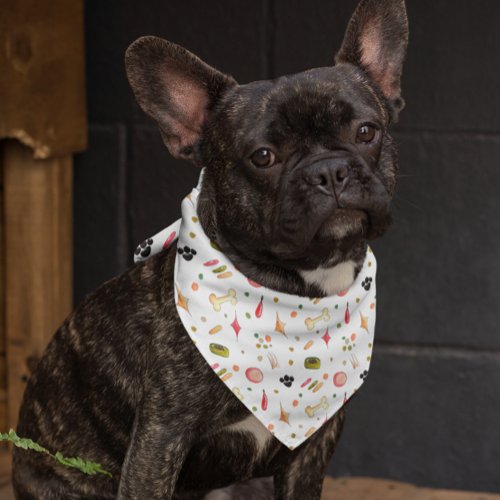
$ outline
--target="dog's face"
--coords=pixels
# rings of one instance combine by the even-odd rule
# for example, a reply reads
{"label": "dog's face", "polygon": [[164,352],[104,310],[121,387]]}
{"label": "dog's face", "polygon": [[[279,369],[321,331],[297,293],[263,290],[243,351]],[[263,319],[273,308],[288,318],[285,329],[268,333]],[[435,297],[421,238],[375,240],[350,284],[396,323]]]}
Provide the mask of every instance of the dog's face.
{"label": "dog's face", "polygon": [[158,121],[165,143],[174,156],[190,159],[206,168],[200,204],[200,215],[206,230],[223,248],[255,262],[274,264],[293,269],[311,269],[331,266],[344,260],[351,249],[383,233],[390,223],[390,203],[394,191],[397,166],[397,154],[388,131],[389,124],[396,119],[403,104],[400,94],[400,76],[407,43],[407,21],[403,0],[362,0],[350,23],[335,66],[315,69],[269,81],[259,81],[240,86],[231,78],[209,67],[184,49],[158,38],[148,37],[140,39],[129,48],[126,59],[129,78],[141,106]]}
{"label": "dog's face", "polygon": [[381,97],[368,83],[361,71],[349,65],[318,69],[274,80],[233,87],[223,97],[214,112],[213,125],[208,128],[201,144],[201,157],[214,166],[209,176],[214,178],[218,228],[243,253],[258,256],[260,260],[278,259],[284,265],[306,269],[326,265],[331,258],[337,258],[341,248],[385,228],[389,220],[389,206],[394,187],[397,164],[394,149],[387,133],[388,113]]}

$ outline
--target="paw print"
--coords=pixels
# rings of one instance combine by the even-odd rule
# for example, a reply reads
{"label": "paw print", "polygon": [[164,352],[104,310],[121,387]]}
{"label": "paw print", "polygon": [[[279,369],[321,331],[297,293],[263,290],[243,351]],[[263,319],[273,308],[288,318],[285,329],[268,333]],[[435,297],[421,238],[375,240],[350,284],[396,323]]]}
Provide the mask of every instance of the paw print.
{"label": "paw print", "polygon": [[149,256],[151,252],[151,247],[153,243],[153,238],[148,238],[150,239],[145,240],[139,244],[135,250],[135,255],[140,257],[145,258]]}
{"label": "paw print", "polygon": [[291,387],[293,382],[294,382],[294,377],[286,375],[283,375],[285,376],[280,378],[280,382],[284,384],[285,386],[289,388]]}
{"label": "paw print", "polygon": [[178,248],[177,252],[187,261],[189,261],[193,259],[193,258],[197,253],[195,249],[192,249],[187,246],[182,247]]}
{"label": "paw print", "polygon": [[367,292],[370,288],[371,286],[371,284],[373,280],[371,277],[366,277],[361,284],[361,285]]}
{"label": "paw print", "polygon": [[368,371],[366,370],[365,370],[360,374],[360,378],[363,380],[366,379],[367,375],[368,375]]}

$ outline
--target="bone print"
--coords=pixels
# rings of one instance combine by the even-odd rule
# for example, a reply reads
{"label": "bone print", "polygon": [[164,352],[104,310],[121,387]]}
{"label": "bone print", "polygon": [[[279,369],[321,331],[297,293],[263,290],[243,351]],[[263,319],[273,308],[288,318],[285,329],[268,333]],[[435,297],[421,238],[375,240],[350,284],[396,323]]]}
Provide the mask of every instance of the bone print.
{"label": "bone print", "polygon": [[323,396],[318,404],[314,406],[307,406],[305,409],[306,414],[310,417],[312,418],[317,411],[322,408],[326,410],[329,408],[329,404],[327,400],[326,396]]}
{"label": "bone print", "polygon": [[309,331],[313,330],[316,324],[317,323],[321,321],[329,321],[330,319],[330,315],[328,311],[328,308],[324,308],[321,315],[315,318],[309,318],[311,317],[306,318],[305,323],[306,326]]}
{"label": "bone print", "polygon": [[226,302],[230,302],[234,307],[238,301],[236,297],[236,291],[231,288],[226,295],[218,297],[212,292],[209,296],[209,300],[212,305],[215,312],[221,312],[221,305]]}

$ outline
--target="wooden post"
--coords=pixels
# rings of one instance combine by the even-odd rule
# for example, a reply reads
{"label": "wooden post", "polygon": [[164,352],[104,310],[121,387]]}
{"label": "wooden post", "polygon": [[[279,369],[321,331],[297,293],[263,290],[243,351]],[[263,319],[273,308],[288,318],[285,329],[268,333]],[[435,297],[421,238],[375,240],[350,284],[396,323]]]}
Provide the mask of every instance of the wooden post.
{"label": "wooden post", "polygon": [[4,233],[5,291],[5,326],[8,374],[9,426],[15,428],[25,383],[53,333],[72,308],[72,160],[70,156],[45,160],[34,160],[30,149],[16,142],[12,141],[5,145],[3,157],[4,187]]}
{"label": "wooden post", "polygon": [[[0,255],[0,432],[15,427],[26,381],[54,332],[71,308],[72,290],[72,155],[86,148],[87,134],[85,94],[83,15],[83,0],[53,0],[41,3],[36,0],[16,0],[3,9],[0,18],[0,140],[0,168],[3,193],[0,189],[1,250]],[[9,456],[4,454],[0,445],[0,479],[8,475]]]}
{"label": "wooden post", "polygon": [[[7,370],[6,349],[5,326],[5,294],[4,271],[3,244],[0,247],[0,334],[0,430],[3,431],[8,428],[8,412],[7,389]],[[0,143],[0,206],[3,207],[3,194],[2,143]],[[3,242],[4,226],[3,216],[0,220],[0,242]],[[6,450],[4,446],[0,448],[0,481],[2,473],[1,452]],[[2,212],[0,208],[0,214]]]}

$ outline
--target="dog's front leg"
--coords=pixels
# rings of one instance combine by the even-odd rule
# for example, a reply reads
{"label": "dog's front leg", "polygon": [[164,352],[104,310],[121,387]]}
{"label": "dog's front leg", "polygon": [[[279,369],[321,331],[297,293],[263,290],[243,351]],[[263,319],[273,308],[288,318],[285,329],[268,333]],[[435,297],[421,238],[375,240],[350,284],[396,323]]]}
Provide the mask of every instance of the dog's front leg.
{"label": "dog's front leg", "polygon": [[304,443],[290,454],[290,458],[274,477],[275,500],[320,500],[325,470],[334,451],[342,430],[344,414],[342,409]]}
{"label": "dog's front leg", "polygon": [[157,500],[170,500],[173,495],[179,473],[189,449],[189,438],[184,431],[175,425],[175,420],[163,415],[153,414],[154,418],[144,408],[136,418],[131,440],[122,469],[117,500],[134,500],[138,499]]}

